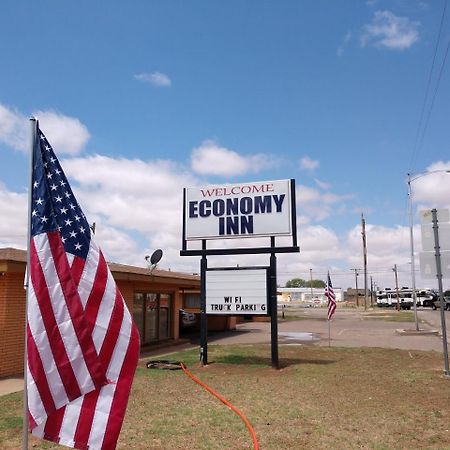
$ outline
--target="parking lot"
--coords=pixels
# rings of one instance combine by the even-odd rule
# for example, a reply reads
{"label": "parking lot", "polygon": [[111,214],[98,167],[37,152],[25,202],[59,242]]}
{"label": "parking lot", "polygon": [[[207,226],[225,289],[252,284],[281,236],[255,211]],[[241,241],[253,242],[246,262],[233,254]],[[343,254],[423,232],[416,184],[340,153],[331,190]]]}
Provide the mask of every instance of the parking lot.
{"label": "parking lot", "polygon": [[[440,332],[440,310],[434,311],[428,308],[419,308],[418,313],[420,333],[415,333],[415,322],[395,322],[396,309],[375,308],[366,310],[360,309],[344,309],[338,308],[330,324],[330,341],[328,337],[328,324],[326,318],[327,308],[302,308],[293,306],[285,308],[285,319],[280,318],[278,324],[278,334],[279,344],[298,345],[313,345],[351,347],[371,347],[394,348],[409,350],[419,350],[443,352],[443,347]],[[216,344],[233,344],[270,343],[270,322],[247,322],[238,325],[235,331],[211,334],[209,342]],[[450,312],[446,310],[445,315],[447,324],[450,320]]]}

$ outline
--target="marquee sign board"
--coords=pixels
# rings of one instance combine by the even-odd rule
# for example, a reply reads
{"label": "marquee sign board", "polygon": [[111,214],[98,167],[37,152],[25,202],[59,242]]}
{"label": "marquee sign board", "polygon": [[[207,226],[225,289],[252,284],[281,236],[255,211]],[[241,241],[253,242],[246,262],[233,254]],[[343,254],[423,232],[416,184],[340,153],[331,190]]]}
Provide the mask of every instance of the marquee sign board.
{"label": "marquee sign board", "polygon": [[235,269],[225,268],[206,269],[206,314],[237,315],[268,315],[268,268],[246,268]]}
{"label": "marquee sign board", "polygon": [[294,200],[295,196],[292,192],[293,180],[279,180],[272,181],[240,183],[225,185],[214,185],[202,187],[184,188],[183,232],[185,241],[194,240],[233,238],[270,236],[292,236],[295,223],[295,207]]}

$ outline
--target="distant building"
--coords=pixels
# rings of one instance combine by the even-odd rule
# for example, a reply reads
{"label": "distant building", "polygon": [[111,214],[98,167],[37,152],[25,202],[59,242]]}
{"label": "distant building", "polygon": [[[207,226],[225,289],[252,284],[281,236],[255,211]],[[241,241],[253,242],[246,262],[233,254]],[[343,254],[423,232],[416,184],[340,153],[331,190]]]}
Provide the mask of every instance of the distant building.
{"label": "distant building", "polygon": [[[307,303],[309,304],[314,303],[327,303],[327,299],[325,295],[325,288],[285,288],[277,288],[278,300],[282,302],[289,302],[291,301]],[[333,288],[337,302],[344,301],[344,293],[342,288]]]}

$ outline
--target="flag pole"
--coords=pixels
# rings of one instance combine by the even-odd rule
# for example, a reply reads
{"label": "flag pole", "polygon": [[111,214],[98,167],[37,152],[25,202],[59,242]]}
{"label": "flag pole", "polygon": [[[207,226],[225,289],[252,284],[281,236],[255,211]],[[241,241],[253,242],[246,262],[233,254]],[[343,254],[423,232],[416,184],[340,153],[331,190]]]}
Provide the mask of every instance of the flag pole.
{"label": "flag pole", "polygon": [[330,342],[331,338],[330,321],[330,319],[328,319],[328,335],[329,347],[331,346]]}
{"label": "flag pole", "polygon": [[24,344],[24,382],[23,405],[23,432],[22,449],[27,450],[28,448],[29,429],[28,406],[27,383],[27,317],[29,292],[30,264],[30,251],[31,229],[32,194],[33,186],[32,184],[34,159],[34,148],[37,131],[37,121],[35,117],[30,117],[30,145],[29,168],[28,210],[28,222],[27,235],[27,260],[25,280],[26,295],[25,308]]}

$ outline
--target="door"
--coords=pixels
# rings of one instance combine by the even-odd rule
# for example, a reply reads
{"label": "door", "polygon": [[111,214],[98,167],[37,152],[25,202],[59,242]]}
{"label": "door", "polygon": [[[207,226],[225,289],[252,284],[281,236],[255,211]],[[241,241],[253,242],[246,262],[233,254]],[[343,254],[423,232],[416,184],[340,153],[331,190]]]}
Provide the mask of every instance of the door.
{"label": "door", "polygon": [[148,293],[139,292],[134,294],[133,314],[133,318],[139,332],[141,340],[141,345],[147,345],[158,341],[167,339],[171,337],[170,327],[172,307],[172,294]]}

